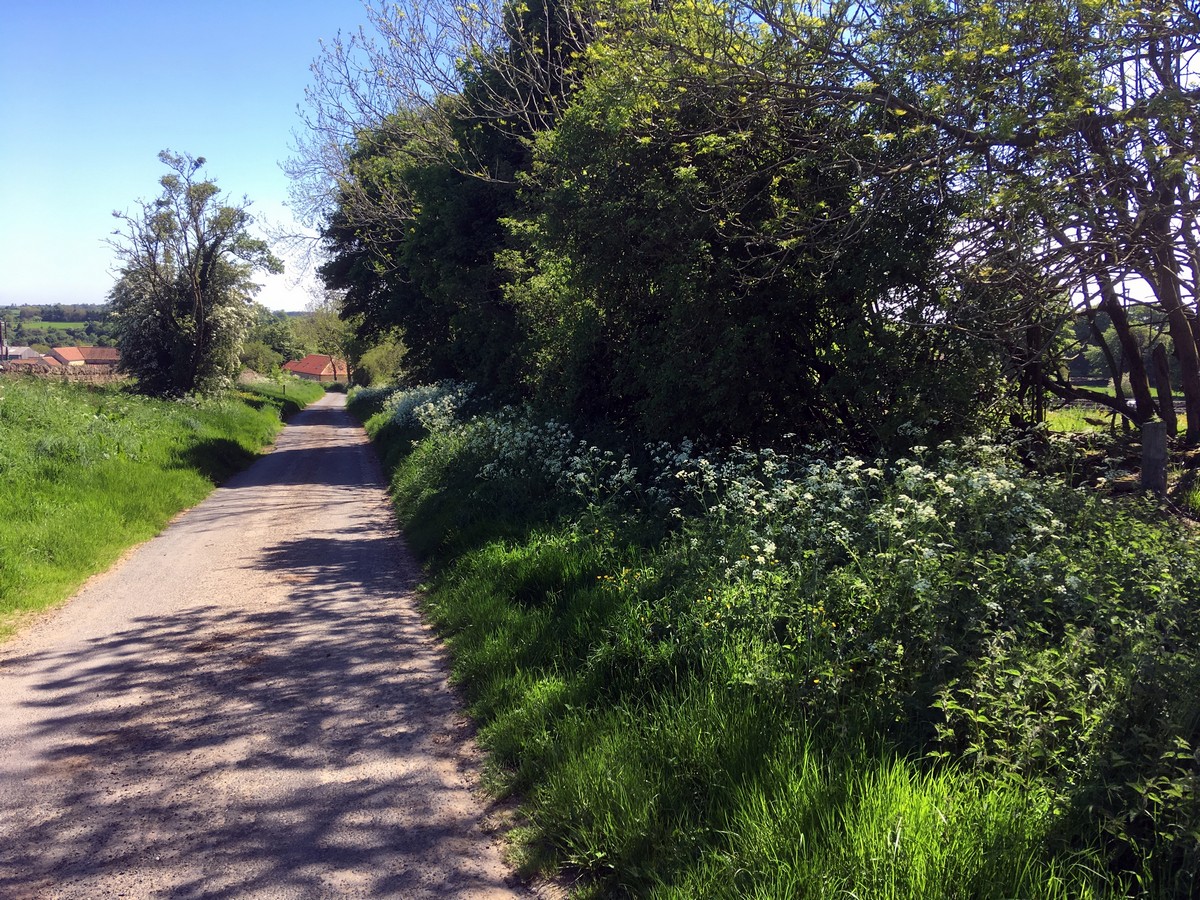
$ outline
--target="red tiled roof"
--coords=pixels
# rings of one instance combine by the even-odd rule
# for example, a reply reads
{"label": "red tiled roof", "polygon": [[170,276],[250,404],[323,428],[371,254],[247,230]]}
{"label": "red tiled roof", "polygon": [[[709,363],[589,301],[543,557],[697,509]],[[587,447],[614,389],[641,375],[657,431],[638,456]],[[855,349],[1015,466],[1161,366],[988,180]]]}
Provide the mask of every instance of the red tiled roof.
{"label": "red tiled roof", "polygon": [[45,355],[38,361],[52,366],[61,366],[64,364],[58,359],[48,354]]}
{"label": "red tiled roof", "polygon": [[335,375],[334,367],[336,364],[337,374],[345,375],[346,371],[346,363],[339,359],[335,359],[328,355],[316,354],[311,354],[300,360],[285,363],[283,368],[293,373],[317,376],[326,375]]}
{"label": "red tiled roof", "polygon": [[117,348],[107,347],[82,347],[78,349],[86,364],[94,364],[107,365],[119,363],[120,356]]}
{"label": "red tiled roof", "polygon": [[84,357],[78,347],[55,347],[51,352],[57,356],[61,361],[72,362],[84,362]]}

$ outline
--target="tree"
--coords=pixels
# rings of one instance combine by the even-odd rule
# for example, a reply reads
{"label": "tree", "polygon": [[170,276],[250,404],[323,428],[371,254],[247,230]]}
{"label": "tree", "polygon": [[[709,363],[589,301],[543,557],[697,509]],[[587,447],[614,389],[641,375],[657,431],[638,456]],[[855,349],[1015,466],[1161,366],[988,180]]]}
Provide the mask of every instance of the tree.
{"label": "tree", "polygon": [[[806,420],[820,431],[872,440],[913,421],[962,422],[969,408],[1011,392],[1040,416],[1047,393],[1095,400],[1138,422],[1169,413],[1172,372],[1187,397],[1189,438],[1200,439],[1199,184],[1200,17],[1186,0],[848,0],[720,0],[448,4],[371,4],[379,36],[335,44],[315,69],[313,153],[297,162],[297,175],[320,175],[309,209],[323,214],[327,280],[372,332],[403,328],[415,377],[467,377],[490,389],[518,386],[559,403],[678,430],[694,427],[694,413],[679,402],[678,377],[686,371],[719,410],[740,411],[744,424],[715,413],[702,430],[732,436],[765,423]],[[1069,381],[1063,328],[1077,319],[1128,383],[1132,402]],[[1171,339],[1174,368],[1155,349],[1146,361],[1138,346],[1139,305],[1152,309],[1151,326]],[[768,379],[751,360],[779,359]],[[888,411],[882,430],[860,409]]]}
{"label": "tree", "polygon": [[393,331],[382,336],[361,354],[357,362],[356,379],[358,383],[370,386],[396,382],[402,380],[406,374],[405,358],[408,351],[404,343],[402,334],[398,331]]}
{"label": "tree", "polygon": [[258,288],[251,278],[256,271],[282,273],[282,264],[270,251],[265,241],[250,236],[249,200],[232,205],[213,181],[199,176],[206,159],[163,150],[158,158],[171,172],[160,179],[162,194],[154,201],[142,201],[136,213],[113,212],[122,225],[110,242],[120,261],[118,279],[110,294],[123,370],[137,376],[139,388],[152,394],[171,395],[212,392],[225,388],[238,373],[240,344],[253,320],[251,300]]}
{"label": "tree", "polygon": [[530,137],[555,119],[567,99],[572,59],[585,44],[587,31],[573,4],[558,2],[511,3],[488,0],[478,4],[369,3],[367,11],[379,38],[360,32],[345,42],[335,41],[313,67],[315,86],[309,93],[309,133],[288,169],[295,180],[294,205],[322,223],[323,248],[329,260],[320,270],[327,287],[343,294],[345,314],[362,317],[364,340],[375,341],[391,328],[402,328],[410,353],[406,365],[416,378],[463,378],[505,394],[517,383],[518,366],[511,349],[519,342],[515,312],[502,290],[504,277],[493,261],[507,241],[501,221],[516,209],[516,174],[528,165]]}
{"label": "tree", "polygon": [[[515,191],[511,185],[464,174],[453,161],[431,162],[408,145],[394,146],[387,128],[361,134],[351,170],[346,173],[343,200],[323,231],[325,248],[331,259],[319,270],[327,288],[339,292],[345,314],[363,322],[362,338],[371,342],[392,327],[402,328],[411,351],[409,362],[415,376],[426,379],[459,378],[496,390],[513,379],[514,315],[501,293],[494,257],[506,237],[499,219],[513,210]],[[490,132],[464,134],[464,140],[484,141]],[[506,165],[511,182],[513,165]],[[498,147],[497,160],[505,155]]]}
{"label": "tree", "polygon": [[594,28],[580,17],[585,4],[550,0],[516,3],[506,0],[481,0],[465,4],[448,0],[387,2],[363,0],[368,26],[322,46],[322,54],[311,66],[313,85],[306,91],[305,132],[297,136],[296,155],[284,165],[292,181],[292,208],[314,225],[325,223],[336,209],[349,210],[356,225],[369,215],[379,226],[407,216],[411,204],[404,191],[377,193],[369,180],[360,192],[354,172],[364,134],[373,143],[387,143],[421,162],[455,165],[463,174],[501,181],[512,174],[496,170],[491,142],[455,143],[463,123],[522,140],[552,121],[566,104],[571,68]]}
{"label": "tree", "polygon": [[295,332],[292,317],[283,312],[273,312],[258,302],[253,305],[254,323],[246,337],[246,343],[257,342],[263,344],[273,353],[281,357],[281,361],[295,360],[304,356],[305,352]]}
{"label": "tree", "polygon": [[268,374],[278,370],[284,361],[283,356],[261,341],[251,340],[243,343],[239,356],[242,366],[260,374]]}
{"label": "tree", "polygon": [[[1200,15],[1188,0],[1156,0],[1135,4],[1112,0],[870,0],[832,5],[819,0],[733,0],[726,13],[732,20],[759,23],[789,66],[765,67],[736,48],[715,62],[727,78],[771,83],[779,114],[795,116],[830,107],[885,110],[893,122],[876,137],[890,143],[917,134],[930,135],[933,143],[890,171],[922,166],[947,173],[947,188],[971,200],[949,263],[963,282],[971,281],[1014,300],[991,322],[1015,348],[1027,337],[1015,361],[1023,378],[1035,378],[1039,390],[1103,403],[1139,422],[1167,411],[1160,397],[1156,408],[1130,323],[1129,309],[1149,303],[1171,336],[1188,410],[1188,440],[1200,441],[1200,351],[1196,343],[1200,245],[1197,212],[1200,189],[1200,88],[1195,65],[1200,44]],[[1128,369],[1133,405],[1069,383],[1047,357],[1063,316],[1079,315],[1091,322],[1101,313],[1110,323]]]}
{"label": "tree", "polygon": [[344,368],[339,371],[338,362],[351,360],[356,354],[357,346],[355,322],[343,318],[340,300],[335,295],[325,292],[316,296],[307,306],[306,314],[296,319],[292,325],[298,340],[307,352],[329,355],[333,360],[335,381],[340,378],[349,379],[350,372]]}
{"label": "tree", "polygon": [[787,69],[753,33],[736,40],[739,59],[760,76],[728,80],[712,60],[730,52],[736,27],[691,8],[693,16],[683,28],[684,11],[672,20],[638,11],[611,20],[592,43],[568,108],[535,138],[532,170],[522,178],[522,215],[508,218],[515,248],[501,256],[525,333],[525,376],[538,400],[550,400],[557,414],[599,415],[632,424],[655,437],[773,440],[790,433],[874,446],[905,442],[915,429],[931,429],[931,438],[960,429],[996,382],[983,346],[968,339],[950,303],[955,297],[933,263],[948,243],[957,205],[935,173],[914,168],[886,179],[877,174],[927,139],[893,142],[874,139],[888,124],[886,111],[830,106],[791,116],[768,76],[782,80]]}

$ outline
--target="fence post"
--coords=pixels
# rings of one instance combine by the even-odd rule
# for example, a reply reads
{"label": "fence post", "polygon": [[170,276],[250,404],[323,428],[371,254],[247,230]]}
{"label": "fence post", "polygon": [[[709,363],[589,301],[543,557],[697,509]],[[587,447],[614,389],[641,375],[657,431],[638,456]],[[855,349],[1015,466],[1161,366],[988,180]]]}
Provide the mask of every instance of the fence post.
{"label": "fence post", "polygon": [[1162,495],[1166,494],[1167,438],[1167,425],[1161,421],[1150,421],[1141,425],[1142,453],[1141,485],[1143,489]]}

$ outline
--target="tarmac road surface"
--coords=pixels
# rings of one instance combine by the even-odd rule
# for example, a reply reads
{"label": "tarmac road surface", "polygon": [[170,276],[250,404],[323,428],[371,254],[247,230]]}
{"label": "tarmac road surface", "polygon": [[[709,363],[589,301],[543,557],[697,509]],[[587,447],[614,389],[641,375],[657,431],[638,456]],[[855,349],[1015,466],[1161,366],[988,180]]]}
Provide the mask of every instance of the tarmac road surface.
{"label": "tarmac road surface", "polygon": [[496,840],[484,827],[489,812],[475,789],[477,756],[467,723],[447,685],[444,658],[417,613],[412,590],[419,574],[396,532],[378,466],[362,430],[343,409],[344,395],[331,394],[291,420],[273,451],[86,587],[74,599],[0,648],[0,898],[319,898],[364,897],[510,898],[530,896],[503,866]]}

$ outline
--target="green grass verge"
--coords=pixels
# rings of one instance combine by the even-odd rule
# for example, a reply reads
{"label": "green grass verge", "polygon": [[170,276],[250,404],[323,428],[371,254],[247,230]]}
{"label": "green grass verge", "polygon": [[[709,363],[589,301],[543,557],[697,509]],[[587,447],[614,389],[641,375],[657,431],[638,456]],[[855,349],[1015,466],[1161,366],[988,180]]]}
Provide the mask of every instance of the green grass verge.
{"label": "green grass verge", "polygon": [[296,398],[290,393],[288,403],[258,389],[203,402],[175,402],[146,399],[111,386],[101,388],[24,378],[0,379],[0,481],[3,485],[6,513],[0,532],[0,639],[11,634],[23,619],[69,596],[86,578],[107,568],[125,549],[154,535],[179,511],[200,501],[216,484],[253,461],[279,430],[281,411]]}
{"label": "green grass verge", "polygon": [[[580,897],[844,898],[1193,897],[1200,857],[1199,666],[1194,649],[1200,626],[1193,599],[1200,584],[1200,554],[1142,504],[1118,504],[1020,473],[1008,463],[903,459],[878,471],[857,461],[809,462],[770,476],[784,462],[771,454],[714,464],[671,450],[664,472],[706,492],[651,502],[649,481],[626,480],[623,463],[552,428],[509,417],[449,426],[435,391],[405,399],[361,391],[350,402],[380,445],[406,535],[431,569],[425,608],[452,648],[453,674],[477,719],[493,792],[519,796],[525,820],[517,855],[525,870],[566,872]],[[605,500],[591,489],[616,484]]]}
{"label": "green grass verge", "polygon": [[[563,870],[583,876],[578,896],[688,898],[1010,898],[1081,898],[1105,895],[1102,858],[1095,851],[1054,852],[1047,849],[1055,823],[1050,792],[957,769],[922,765],[864,733],[863,723],[808,719],[802,706],[755,685],[745,669],[754,645],[732,645],[700,662],[682,659],[670,642],[646,641],[646,634],[668,626],[650,621],[646,600],[673,587],[660,574],[673,564],[610,530],[586,538],[570,527],[541,527],[519,540],[493,540],[448,562],[434,579],[428,597],[429,614],[451,643],[455,676],[481,725],[480,740],[490,752],[489,782],[494,792],[520,795],[529,824],[518,857],[528,870]],[[408,523],[426,549],[432,538],[424,514]],[[404,465],[398,472],[402,498],[418,479]]]}
{"label": "green grass verge", "polygon": [[267,404],[276,406],[285,419],[302,409],[325,394],[325,388],[319,383],[285,375],[278,381],[260,381],[243,387],[242,396],[246,402],[260,406]]}

